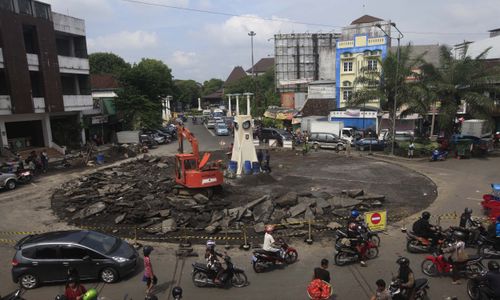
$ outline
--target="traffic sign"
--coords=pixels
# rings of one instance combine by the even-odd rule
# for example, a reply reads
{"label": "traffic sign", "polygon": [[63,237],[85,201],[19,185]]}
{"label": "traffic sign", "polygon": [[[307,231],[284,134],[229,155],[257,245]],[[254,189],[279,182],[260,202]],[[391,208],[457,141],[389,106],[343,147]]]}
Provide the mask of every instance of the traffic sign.
{"label": "traffic sign", "polygon": [[373,231],[382,231],[386,230],[387,216],[387,211],[374,211],[370,212],[366,212],[365,215],[365,222],[369,229]]}

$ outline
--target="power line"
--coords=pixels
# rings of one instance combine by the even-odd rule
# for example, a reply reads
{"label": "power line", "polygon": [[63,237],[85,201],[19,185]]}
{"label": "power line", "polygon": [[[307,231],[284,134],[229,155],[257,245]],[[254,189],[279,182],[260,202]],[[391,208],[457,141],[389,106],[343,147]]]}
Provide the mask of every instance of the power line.
{"label": "power line", "polygon": [[[232,17],[237,17],[256,20],[260,20],[272,22],[277,22],[293,24],[322,27],[337,28],[341,29],[347,26],[331,25],[332,24],[313,23],[284,19],[278,19],[272,18],[238,14],[226,12],[200,9],[170,5],[161,3],[157,3],[140,0],[120,0],[120,1],[132,3],[141,5],[159,7],[167,8],[185,11],[216,15]],[[427,32],[409,31],[405,31],[405,33],[413,34],[428,35],[485,35],[485,32],[441,32]],[[358,28],[367,27],[372,27],[372,25],[368,25],[364,26],[358,26]]]}

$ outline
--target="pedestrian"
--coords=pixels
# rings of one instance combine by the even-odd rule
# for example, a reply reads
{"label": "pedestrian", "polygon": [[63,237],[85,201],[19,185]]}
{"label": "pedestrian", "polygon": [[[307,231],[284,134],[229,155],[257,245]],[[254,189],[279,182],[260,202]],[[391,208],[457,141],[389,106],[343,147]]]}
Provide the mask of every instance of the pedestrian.
{"label": "pedestrian", "polygon": [[263,168],[265,172],[271,173],[270,162],[270,155],[269,150],[266,149],[263,155],[264,168]]}
{"label": "pedestrian", "polygon": [[48,155],[46,151],[44,150],[40,153],[40,157],[42,168],[42,172],[45,174],[48,168]]}
{"label": "pedestrian", "polygon": [[328,259],[323,258],[321,261],[321,265],[319,268],[315,268],[314,270],[314,274],[313,278],[318,278],[326,282],[330,283],[330,274],[328,270],[327,271],[329,263]]}
{"label": "pedestrian", "polygon": [[258,149],[256,155],[257,155],[257,159],[260,167],[261,165],[262,167],[263,155],[262,149]]}
{"label": "pedestrian", "polygon": [[347,158],[351,157],[351,145],[350,141],[347,140],[346,143],[346,157],[349,157]]}
{"label": "pedestrian", "polygon": [[408,148],[408,158],[412,159],[414,156],[415,145],[413,141],[414,140],[412,140],[409,145]]}
{"label": "pedestrian", "polygon": [[382,279],[378,279],[376,282],[377,287],[375,295],[374,294],[371,298],[371,300],[391,300],[391,296],[387,288],[386,287],[386,282]]}
{"label": "pedestrian", "polygon": [[157,279],[154,273],[152,265],[150,258],[151,252],[153,251],[153,247],[149,246],[144,246],[143,250],[144,258],[144,270],[143,281],[146,282],[147,287],[146,291],[146,295],[150,294],[151,290],[157,282]]}
{"label": "pedestrian", "polygon": [[78,280],[74,277],[69,277],[66,284],[65,291],[65,296],[67,300],[83,300],[83,297],[86,292],[86,290],[84,286],[80,284]]}

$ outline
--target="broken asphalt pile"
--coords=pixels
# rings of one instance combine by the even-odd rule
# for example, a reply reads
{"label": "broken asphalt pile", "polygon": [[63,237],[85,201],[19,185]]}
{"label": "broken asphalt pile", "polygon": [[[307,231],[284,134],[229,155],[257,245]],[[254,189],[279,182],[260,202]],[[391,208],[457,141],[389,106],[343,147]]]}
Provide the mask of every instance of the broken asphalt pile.
{"label": "broken asphalt pile", "polygon": [[183,189],[177,196],[173,191],[175,184],[173,176],[174,170],[174,157],[143,157],[132,162],[104,169],[66,183],[52,195],[52,208],[60,218],[73,225],[101,229],[114,229],[109,231],[123,235],[130,234],[124,227],[139,228],[139,237],[170,237],[182,234],[199,235],[229,234],[233,236],[241,236],[241,230],[245,229],[249,234],[264,232],[264,224],[287,224],[277,228],[287,229],[287,233],[295,236],[307,234],[307,220],[314,220],[314,229],[336,229],[349,214],[351,209],[367,210],[382,207],[386,196],[366,193],[361,189],[343,191],[338,196],[322,191],[287,192],[278,194],[266,193],[249,193],[249,186],[272,184],[276,180],[269,174],[252,175],[242,186],[241,180],[225,183],[222,192],[214,194],[211,199],[200,193],[192,195]]}

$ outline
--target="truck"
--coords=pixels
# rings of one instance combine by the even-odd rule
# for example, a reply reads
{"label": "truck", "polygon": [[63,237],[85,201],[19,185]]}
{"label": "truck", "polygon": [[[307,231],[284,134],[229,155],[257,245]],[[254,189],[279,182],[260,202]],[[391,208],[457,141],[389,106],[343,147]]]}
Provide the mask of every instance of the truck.
{"label": "truck", "polygon": [[472,143],[473,147],[473,152],[477,152],[480,154],[484,154],[493,151],[494,146],[492,137],[492,133],[491,128],[486,120],[474,119],[463,121],[461,127],[461,134],[453,137],[454,143],[459,143],[459,141],[468,140]]}
{"label": "truck", "polygon": [[354,142],[353,138],[354,134],[354,129],[349,127],[344,127],[344,123],[341,121],[332,121],[313,119],[308,119],[304,121],[306,122],[305,126],[301,126],[303,131],[307,131],[309,134],[314,133],[332,133],[334,134],[342,139],[349,141],[352,145]]}

